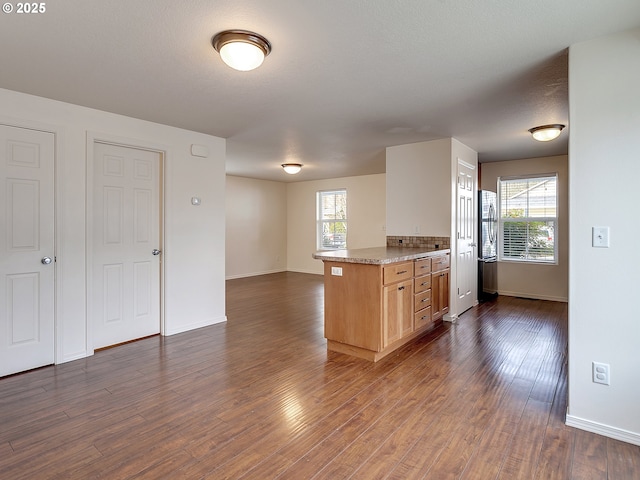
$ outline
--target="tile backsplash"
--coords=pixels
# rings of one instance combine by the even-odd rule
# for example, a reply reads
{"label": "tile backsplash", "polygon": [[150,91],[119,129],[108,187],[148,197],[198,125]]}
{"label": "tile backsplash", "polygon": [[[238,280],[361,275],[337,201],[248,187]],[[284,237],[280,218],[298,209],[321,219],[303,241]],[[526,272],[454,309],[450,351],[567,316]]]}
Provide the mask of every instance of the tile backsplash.
{"label": "tile backsplash", "polygon": [[436,249],[434,248],[446,249],[450,249],[450,237],[417,236],[386,236],[386,245],[396,247],[414,247]]}

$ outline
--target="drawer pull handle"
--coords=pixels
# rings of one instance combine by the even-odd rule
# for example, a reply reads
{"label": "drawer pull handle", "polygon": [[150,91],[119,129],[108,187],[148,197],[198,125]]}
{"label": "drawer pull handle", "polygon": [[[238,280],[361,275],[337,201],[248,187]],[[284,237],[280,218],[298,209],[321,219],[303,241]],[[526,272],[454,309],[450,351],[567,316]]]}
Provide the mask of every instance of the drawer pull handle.
{"label": "drawer pull handle", "polygon": [[428,285],[428,282],[423,282],[421,285],[421,286],[425,286]]}
{"label": "drawer pull handle", "polygon": [[397,272],[398,275],[407,273],[407,271],[405,270],[403,271],[401,271]]}
{"label": "drawer pull handle", "polygon": [[427,319],[429,317],[426,315],[424,316],[423,317],[422,315],[421,320]]}
{"label": "drawer pull handle", "polygon": [[406,289],[404,288],[406,287],[402,286],[398,288],[399,291],[402,290]]}
{"label": "drawer pull handle", "polygon": [[422,299],[421,302],[423,303],[428,301],[430,299],[426,298],[424,299]]}

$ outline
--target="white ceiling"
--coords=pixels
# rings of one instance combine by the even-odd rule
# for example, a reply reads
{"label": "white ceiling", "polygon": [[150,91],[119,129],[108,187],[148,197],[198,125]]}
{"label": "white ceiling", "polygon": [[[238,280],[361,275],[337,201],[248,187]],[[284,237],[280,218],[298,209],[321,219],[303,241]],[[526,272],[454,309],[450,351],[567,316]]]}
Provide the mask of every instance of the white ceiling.
{"label": "white ceiling", "polygon": [[[281,181],[296,181],[385,172],[384,147],[453,136],[479,153],[480,162],[524,158],[567,153],[568,127],[557,141],[544,144],[533,141],[526,129],[544,123],[568,123],[567,49],[571,44],[640,25],[640,0],[236,0],[60,0],[46,2],[45,14],[0,14],[0,87],[202,132],[227,139],[227,174]],[[261,67],[253,72],[236,72],[222,63],[210,44],[214,33],[231,28],[253,30],[267,37],[274,48]],[[302,173],[288,177],[279,166],[284,162],[304,163]]]}

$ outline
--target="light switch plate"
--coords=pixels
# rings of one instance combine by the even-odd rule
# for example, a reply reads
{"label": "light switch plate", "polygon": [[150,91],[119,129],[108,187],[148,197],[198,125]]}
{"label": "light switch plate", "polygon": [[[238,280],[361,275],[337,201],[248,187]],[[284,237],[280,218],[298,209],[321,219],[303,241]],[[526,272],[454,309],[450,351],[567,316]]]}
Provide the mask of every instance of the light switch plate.
{"label": "light switch plate", "polygon": [[609,240],[610,236],[609,227],[598,227],[594,226],[592,229],[592,246],[598,248],[609,248]]}
{"label": "light switch plate", "polygon": [[342,276],[342,267],[338,267],[332,266],[331,269],[331,274],[335,276]]}

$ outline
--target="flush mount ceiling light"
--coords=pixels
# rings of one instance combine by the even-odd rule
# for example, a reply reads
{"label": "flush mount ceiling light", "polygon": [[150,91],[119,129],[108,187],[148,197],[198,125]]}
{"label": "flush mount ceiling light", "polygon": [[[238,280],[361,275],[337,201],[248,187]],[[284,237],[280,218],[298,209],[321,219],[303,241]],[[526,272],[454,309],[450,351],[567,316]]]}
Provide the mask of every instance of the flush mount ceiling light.
{"label": "flush mount ceiling light", "polygon": [[237,70],[244,71],[252,70],[260,66],[265,58],[271,51],[271,44],[266,38],[259,34],[244,30],[227,30],[218,33],[213,37],[212,42],[213,47],[220,55],[223,61],[229,66]]}
{"label": "flush mount ceiling light", "polygon": [[528,130],[532,135],[535,140],[544,142],[552,140],[556,138],[560,135],[562,129],[565,128],[565,125],[559,124],[552,124],[548,125],[545,125],[532,128]]}
{"label": "flush mount ceiling light", "polygon": [[296,174],[300,172],[303,165],[298,163],[286,163],[281,165],[286,173],[291,174]]}

